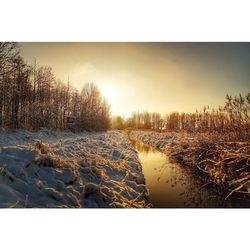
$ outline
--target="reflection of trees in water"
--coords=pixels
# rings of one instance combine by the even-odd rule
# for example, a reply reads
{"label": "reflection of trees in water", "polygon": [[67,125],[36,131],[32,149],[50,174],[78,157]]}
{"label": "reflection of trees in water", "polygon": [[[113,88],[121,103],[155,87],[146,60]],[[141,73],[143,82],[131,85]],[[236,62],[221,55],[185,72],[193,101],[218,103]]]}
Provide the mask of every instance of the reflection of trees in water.
{"label": "reflection of trees in water", "polygon": [[150,146],[136,139],[129,137],[131,138],[129,138],[133,146],[136,150],[136,151],[140,152],[145,153],[157,152],[157,150]]}
{"label": "reflection of trees in water", "polygon": [[169,173],[166,180],[161,180],[166,182],[166,188],[171,188],[175,194],[178,200],[182,200],[183,202],[183,207],[205,207],[209,206],[205,204],[204,194],[198,191],[199,186],[192,176],[188,175],[185,172],[178,164],[172,164],[167,161],[166,162],[166,163],[161,166],[160,167],[158,181],[167,176],[164,176],[164,172],[168,171]]}
{"label": "reflection of trees in water", "polygon": [[[198,207],[202,208],[209,207],[237,207],[246,205],[246,201],[238,200],[232,198],[225,201],[226,193],[219,186],[214,184],[209,178],[204,179],[204,177],[200,176],[200,172],[194,171],[188,167],[181,166],[178,164],[173,164],[169,163],[163,165],[160,167],[159,176],[158,180],[164,176],[163,173],[168,168],[170,172],[169,176],[165,182],[170,188],[175,188],[176,192],[176,196],[179,196],[183,201],[183,207]],[[184,188],[180,191],[176,191],[179,190],[175,187],[178,185]]]}

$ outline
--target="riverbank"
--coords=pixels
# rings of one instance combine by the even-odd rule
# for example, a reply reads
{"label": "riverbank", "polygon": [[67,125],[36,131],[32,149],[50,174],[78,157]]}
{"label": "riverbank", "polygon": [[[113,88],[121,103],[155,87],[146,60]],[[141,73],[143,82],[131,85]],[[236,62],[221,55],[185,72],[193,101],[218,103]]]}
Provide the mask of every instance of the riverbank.
{"label": "riverbank", "polygon": [[0,131],[0,207],[35,207],[42,208],[46,207],[65,208],[70,207],[74,208],[79,207],[134,207],[138,208],[151,207],[149,200],[144,178],[136,152],[127,137],[121,133],[114,131],[95,133],[52,132],[47,130],[41,130],[37,132],[31,132],[19,130],[11,133]]}
{"label": "riverbank", "polygon": [[149,145],[154,147],[168,155],[173,159],[183,165],[189,166],[199,170],[203,174],[209,178],[208,183],[213,183],[222,187],[228,191],[228,195],[224,198],[226,199],[234,193],[239,193],[244,196],[248,197],[250,190],[250,141],[231,141],[229,136],[223,136],[203,134],[171,133],[161,133],[149,131],[150,132],[136,131],[132,131],[131,135]]}

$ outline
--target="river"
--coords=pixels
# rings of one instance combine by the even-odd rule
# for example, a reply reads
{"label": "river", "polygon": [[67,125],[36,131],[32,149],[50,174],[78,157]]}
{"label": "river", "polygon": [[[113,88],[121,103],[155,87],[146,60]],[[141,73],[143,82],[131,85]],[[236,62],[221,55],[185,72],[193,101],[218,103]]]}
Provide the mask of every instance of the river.
{"label": "river", "polygon": [[171,162],[168,156],[152,147],[145,144],[138,140],[130,138],[132,144],[136,150],[142,166],[147,188],[149,191],[150,200],[155,208],[175,208],[196,207],[205,208],[228,207],[249,207],[249,200],[247,203],[243,200],[236,199],[232,199],[225,200],[226,193],[217,187],[212,183],[207,182],[207,183],[202,182],[188,167],[181,166],[177,163]]}

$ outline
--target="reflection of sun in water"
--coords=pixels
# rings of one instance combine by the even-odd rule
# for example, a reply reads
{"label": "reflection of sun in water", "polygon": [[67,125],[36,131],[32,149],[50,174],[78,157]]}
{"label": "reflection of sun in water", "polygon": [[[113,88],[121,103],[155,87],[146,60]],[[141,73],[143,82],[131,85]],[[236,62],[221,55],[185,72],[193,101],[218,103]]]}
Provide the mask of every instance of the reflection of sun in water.
{"label": "reflection of sun in water", "polygon": [[106,98],[107,100],[111,105],[114,104],[116,98],[116,94],[114,88],[110,87],[112,86],[105,85],[103,86],[100,87],[100,88],[102,96]]}

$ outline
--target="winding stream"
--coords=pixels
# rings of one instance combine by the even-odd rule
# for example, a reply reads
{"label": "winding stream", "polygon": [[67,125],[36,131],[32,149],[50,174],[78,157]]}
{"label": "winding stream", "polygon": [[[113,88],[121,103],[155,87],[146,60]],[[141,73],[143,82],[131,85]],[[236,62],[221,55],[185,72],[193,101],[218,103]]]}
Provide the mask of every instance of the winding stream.
{"label": "winding stream", "polygon": [[[168,157],[163,153],[149,146],[138,140],[130,138],[131,143],[135,148],[143,168],[143,172],[146,180],[146,185],[149,191],[150,200],[154,207],[159,208],[168,208],[199,207],[203,208],[212,207],[212,208],[219,207],[229,207],[246,206],[245,201],[242,205],[242,202],[238,200],[236,201],[231,199],[225,200],[225,192],[223,192],[214,186],[209,188],[208,187],[212,185],[205,185],[195,176],[187,168],[183,167],[176,163],[172,163]],[[249,208],[249,201],[248,206]]]}

